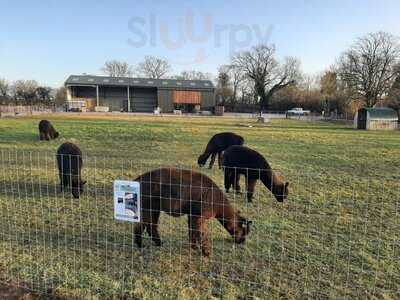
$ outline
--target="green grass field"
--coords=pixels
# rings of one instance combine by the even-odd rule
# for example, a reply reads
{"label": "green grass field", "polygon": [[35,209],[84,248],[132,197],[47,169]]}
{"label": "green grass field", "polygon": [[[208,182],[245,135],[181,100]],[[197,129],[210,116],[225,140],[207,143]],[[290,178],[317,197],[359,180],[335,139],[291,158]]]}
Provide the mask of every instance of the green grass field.
{"label": "green grass field", "polygon": [[[288,120],[274,120],[266,124],[257,124],[253,119],[161,117],[75,115],[71,114],[0,120],[0,280],[25,285],[41,293],[50,293],[64,298],[79,297],[91,299],[117,298],[138,299],[252,299],[356,298],[399,299],[400,283],[400,132],[377,132],[357,131],[346,125]],[[189,249],[186,217],[176,218],[162,215],[160,228],[163,245],[158,249],[148,240],[144,241],[145,247],[142,253],[133,244],[132,225],[113,220],[112,180],[117,179],[133,179],[144,171],[161,166],[176,166],[197,169],[196,162],[211,135],[223,131],[232,131],[245,137],[245,143],[263,154],[275,170],[290,182],[290,195],[286,204],[277,203],[268,190],[258,183],[253,203],[247,203],[243,195],[228,194],[231,203],[253,222],[253,228],[244,245],[234,245],[231,238],[215,220],[209,224],[213,252],[209,259],[202,258],[199,253]],[[80,200],[74,200],[69,193],[60,193],[54,155],[59,145],[66,140],[75,142],[84,153],[84,177],[88,182],[86,191]],[[48,118],[62,135],[59,139],[49,142],[38,141],[37,124],[41,118]],[[201,169],[223,187],[223,173],[215,165],[213,170]]]}

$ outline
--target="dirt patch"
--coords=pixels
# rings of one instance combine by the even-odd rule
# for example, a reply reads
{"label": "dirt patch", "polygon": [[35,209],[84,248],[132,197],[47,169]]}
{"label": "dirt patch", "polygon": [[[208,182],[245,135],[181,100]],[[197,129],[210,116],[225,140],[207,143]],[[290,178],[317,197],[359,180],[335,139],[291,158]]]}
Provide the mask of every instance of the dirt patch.
{"label": "dirt patch", "polygon": [[0,281],[0,300],[66,300],[67,298],[60,297],[52,295],[50,290],[49,289],[49,294],[43,295],[38,295],[34,293],[27,287],[23,286],[19,286],[13,283],[1,283]]}
{"label": "dirt patch", "polygon": [[0,298],[6,300],[22,299],[25,300],[36,300],[40,299],[40,298],[32,294],[29,290],[19,287],[11,285],[1,284],[0,282]]}

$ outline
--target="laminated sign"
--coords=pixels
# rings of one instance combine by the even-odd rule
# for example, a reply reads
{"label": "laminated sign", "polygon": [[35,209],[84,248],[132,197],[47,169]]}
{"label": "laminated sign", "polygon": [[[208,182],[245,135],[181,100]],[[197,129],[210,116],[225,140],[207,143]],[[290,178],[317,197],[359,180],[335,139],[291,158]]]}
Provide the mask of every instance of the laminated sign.
{"label": "laminated sign", "polygon": [[141,204],[140,199],[140,186],[139,182],[130,181],[114,180],[114,215],[115,219],[124,221],[135,222],[140,222],[140,208]]}

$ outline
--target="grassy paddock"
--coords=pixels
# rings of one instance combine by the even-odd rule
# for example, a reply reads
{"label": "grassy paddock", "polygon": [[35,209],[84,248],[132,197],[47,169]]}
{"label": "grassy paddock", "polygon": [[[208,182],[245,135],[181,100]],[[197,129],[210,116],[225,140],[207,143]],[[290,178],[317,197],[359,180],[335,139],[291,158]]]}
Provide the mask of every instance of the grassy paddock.
{"label": "grassy paddock", "polygon": [[[68,298],[75,296],[87,298],[126,297],[135,299],[176,298],[187,299],[234,298],[375,298],[395,299],[400,297],[399,198],[400,143],[399,132],[378,132],[356,131],[347,126],[321,122],[311,123],[293,120],[276,120],[264,125],[248,119],[213,118],[100,116],[80,115],[47,115],[62,137],[52,142],[39,142],[37,128],[39,118],[1,119],[0,127],[0,279],[24,284],[37,290]],[[133,245],[131,224],[113,221],[112,183],[113,179],[132,179],[150,168],[169,165],[197,169],[195,163],[211,135],[222,131],[233,131],[245,137],[246,144],[262,153],[274,168],[290,182],[290,199],[284,204],[276,203],[268,191],[258,183],[253,204],[246,203],[243,195],[228,194],[232,204],[255,223],[245,245],[234,245],[228,235],[216,221],[210,223],[213,253],[207,260],[188,248],[186,217],[173,218],[162,214],[160,229],[164,245],[157,249],[147,239],[142,253]],[[58,145],[67,140],[77,143],[84,153],[84,175],[88,182],[87,189],[79,201],[59,192],[54,156]],[[223,181],[222,171],[202,169],[222,187]]]}

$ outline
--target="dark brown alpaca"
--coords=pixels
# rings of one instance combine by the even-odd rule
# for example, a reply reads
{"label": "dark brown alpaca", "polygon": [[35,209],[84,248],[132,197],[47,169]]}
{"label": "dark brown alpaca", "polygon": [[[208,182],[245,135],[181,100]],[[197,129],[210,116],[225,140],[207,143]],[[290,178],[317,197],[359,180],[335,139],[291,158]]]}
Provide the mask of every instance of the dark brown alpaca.
{"label": "dark brown alpaca", "polygon": [[61,191],[67,186],[71,186],[71,191],[73,196],[78,199],[83,191],[83,187],[86,181],[82,181],[81,172],[83,166],[82,155],[81,150],[75,144],[68,142],[64,143],[58,148],[56,156],[59,173]]}
{"label": "dark brown alpaca", "polygon": [[200,167],[204,166],[206,162],[211,154],[211,158],[209,168],[212,168],[215,160],[215,156],[218,155],[218,164],[221,169],[221,155],[223,151],[232,145],[243,145],[244,141],[243,137],[242,137],[231,132],[225,132],[219,133],[214,135],[209,141],[203,154],[200,155],[198,159],[198,164]]}
{"label": "dark brown alpaca", "polygon": [[263,156],[256,151],[244,146],[230,146],[224,153],[222,159],[222,163],[224,170],[224,176],[225,188],[228,193],[230,187],[233,186],[237,192],[240,192],[239,180],[240,175],[244,175],[246,179],[246,188],[248,201],[251,202],[257,180],[260,180],[274,195],[277,201],[281,202],[288,197],[288,187],[289,183],[284,181],[273,172],[270,166]]}
{"label": "dark brown alpaca", "polygon": [[242,243],[249,232],[251,222],[242,217],[233,209],[225,195],[211,179],[205,175],[194,171],[171,168],[161,168],[143,174],[134,180],[140,181],[141,191],[141,201],[142,205],[141,212],[141,223],[137,223],[134,230],[135,234],[135,241],[138,247],[142,247],[142,234],[145,228],[153,241],[158,246],[162,245],[158,229],[158,223],[161,210],[174,217],[178,217],[187,214],[188,216],[189,238],[192,248],[197,249],[198,244],[200,247],[204,256],[210,255],[210,248],[207,231],[207,221],[212,218],[217,218],[218,220],[231,235],[236,243]]}
{"label": "dark brown alpaca", "polygon": [[54,128],[52,124],[47,120],[41,120],[39,124],[39,132],[40,140],[46,140],[48,141],[52,139],[56,139],[59,135],[59,134]]}

